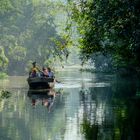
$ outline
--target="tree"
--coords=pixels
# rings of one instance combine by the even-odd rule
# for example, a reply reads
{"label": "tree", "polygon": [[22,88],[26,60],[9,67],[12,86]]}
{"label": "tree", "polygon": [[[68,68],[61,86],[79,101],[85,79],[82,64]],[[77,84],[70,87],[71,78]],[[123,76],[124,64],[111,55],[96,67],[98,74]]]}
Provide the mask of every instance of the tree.
{"label": "tree", "polygon": [[93,53],[95,54],[99,52],[103,54],[104,55],[108,54],[112,56],[114,65],[117,67],[134,67],[135,69],[140,68],[140,63],[139,65],[140,58],[138,54],[140,53],[139,41],[140,39],[140,32],[139,34],[140,27],[139,23],[140,23],[139,15],[140,11],[138,6],[140,2],[137,0],[132,1],[124,0],[104,0],[106,1],[98,0],[81,0],[76,3],[77,2],[71,2],[72,4],[72,13],[71,15],[73,20],[76,22],[78,31],[79,31],[80,36],[79,40],[81,52],[81,59],[84,61],[92,58]]}
{"label": "tree", "polygon": [[7,69],[9,69],[10,74],[17,73],[15,74],[21,73],[25,73],[25,69],[27,69],[28,62],[35,61],[43,65],[46,64],[46,61],[53,62],[49,60],[51,60],[56,57],[60,59],[64,58],[61,56],[66,56],[67,58],[68,52],[66,47],[65,47],[68,43],[67,44],[67,39],[58,32],[58,26],[56,23],[56,18],[59,7],[57,6],[58,2],[52,2],[49,0],[44,1],[40,0],[28,0],[24,1],[20,0],[6,0],[4,1],[0,1],[0,27],[1,25],[0,32],[0,46],[4,47],[3,48],[3,51],[5,55],[9,61]]}

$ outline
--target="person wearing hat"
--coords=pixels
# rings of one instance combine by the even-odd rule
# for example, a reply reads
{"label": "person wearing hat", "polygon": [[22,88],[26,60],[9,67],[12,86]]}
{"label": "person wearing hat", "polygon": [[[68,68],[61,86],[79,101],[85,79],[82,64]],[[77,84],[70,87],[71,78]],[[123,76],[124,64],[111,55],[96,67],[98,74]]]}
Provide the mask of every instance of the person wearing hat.
{"label": "person wearing hat", "polygon": [[38,66],[36,66],[36,62],[33,62],[32,64],[33,66],[30,71],[29,74],[30,77],[34,77],[39,76],[39,74],[40,70]]}

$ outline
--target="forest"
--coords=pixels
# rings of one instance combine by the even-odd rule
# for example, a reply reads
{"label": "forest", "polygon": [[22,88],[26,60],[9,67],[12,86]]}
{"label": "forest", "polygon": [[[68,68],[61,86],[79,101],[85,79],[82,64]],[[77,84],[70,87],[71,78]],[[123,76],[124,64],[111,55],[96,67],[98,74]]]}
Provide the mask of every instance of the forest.
{"label": "forest", "polygon": [[140,69],[140,41],[139,43],[140,37],[140,21],[139,17],[140,11],[140,0],[103,0],[105,1],[99,0],[81,0],[73,2],[71,7],[72,11],[71,17],[74,21],[76,23],[77,29],[80,35],[79,40],[79,45],[81,54],[80,57],[82,60],[84,62],[90,59],[95,63],[97,67],[109,67],[115,70],[119,70],[123,69],[134,73],[134,72],[139,73]]}
{"label": "forest", "polygon": [[54,0],[56,1],[46,0],[0,0],[0,68],[1,73],[6,73],[9,75],[23,75],[27,74],[28,68],[32,61],[36,61],[40,64],[45,65],[55,65],[55,62],[59,62],[60,66],[62,61],[68,58],[69,54],[76,54],[80,59],[83,66],[87,61],[89,65],[94,65],[96,71],[121,71],[128,74],[133,73],[139,74],[140,72],[140,27],[140,20],[139,18],[140,10],[139,6],[140,2],[139,0],[90,0],[68,0],[62,1]]}
{"label": "forest", "polygon": [[[52,2],[48,0],[42,1],[44,0],[2,0],[0,3],[0,69],[1,73],[7,73],[10,75],[22,75],[27,74],[28,68],[31,64],[31,62],[36,61],[40,64],[44,65],[48,65],[52,63],[58,59],[62,60],[62,56],[68,56],[68,51],[66,45],[68,48],[68,37],[62,31],[63,28],[65,28],[66,17],[61,2]],[[59,15],[63,15],[63,23],[61,26],[60,24],[62,21],[62,17]]]}

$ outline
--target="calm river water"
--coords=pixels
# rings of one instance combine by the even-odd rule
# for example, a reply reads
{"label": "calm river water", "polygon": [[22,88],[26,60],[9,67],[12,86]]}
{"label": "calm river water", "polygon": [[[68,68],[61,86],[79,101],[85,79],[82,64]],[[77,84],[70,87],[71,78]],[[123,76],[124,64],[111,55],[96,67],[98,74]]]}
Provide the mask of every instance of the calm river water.
{"label": "calm river water", "polygon": [[59,72],[55,75],[62,83],[56,83],[55,89],[48,92],[43,93],[39,92],[38,94],[28,90],[28,85],[26,79],[28,77],[19,77],[15,76],[11,77],[7,80],[0,80],[0,140],[134,140],[140,136],[140,89],[139,84],[137,80],[133,78],[127,79],[122,79],[118,78],[114,75],[100,74],[93,74],[85,72],[81,73],[77,70],[78,71],[66,70],[68,71]]}

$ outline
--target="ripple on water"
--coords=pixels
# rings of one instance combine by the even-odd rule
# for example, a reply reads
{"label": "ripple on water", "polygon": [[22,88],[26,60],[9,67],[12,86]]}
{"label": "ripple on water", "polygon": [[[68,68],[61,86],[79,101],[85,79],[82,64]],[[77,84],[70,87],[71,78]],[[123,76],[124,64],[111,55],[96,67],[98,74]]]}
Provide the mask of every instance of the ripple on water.
{"label": "ripple on water", "polygon": [[112,85],[109,83],[104,82],[100,82],[98,83],[86,83],[85,86],[88,87],[108,87]]}
{"label": "ripple on water", "polygon": [[79,83],[70,83],[66,82],[68,83],[64,83],[56,84],[55,86],[56,90],[58,88],[77,88],[81,87],[81,84]]}
{"label": "ripple on water", "polygon": [[[73,83],[69,82],[64,82],[66,83],[57,83],[55,86],[56,90],[58,88],[81,88],[83,86],[82,83],[78,82]],[[84,84],[84,86],[89,87],[107,87],[111,86],[110,83],[103,82],[97,83],[88,83],[88,82]]]}

